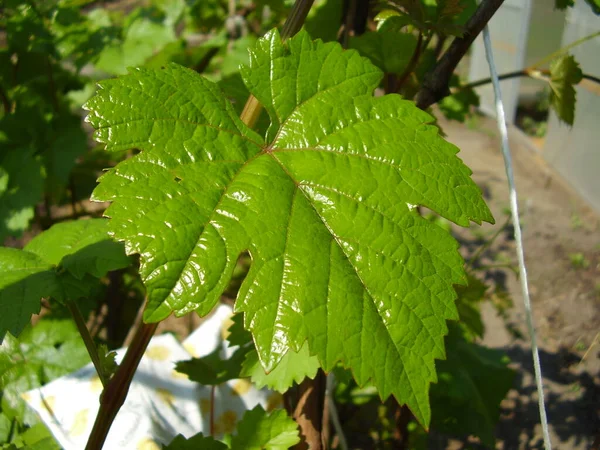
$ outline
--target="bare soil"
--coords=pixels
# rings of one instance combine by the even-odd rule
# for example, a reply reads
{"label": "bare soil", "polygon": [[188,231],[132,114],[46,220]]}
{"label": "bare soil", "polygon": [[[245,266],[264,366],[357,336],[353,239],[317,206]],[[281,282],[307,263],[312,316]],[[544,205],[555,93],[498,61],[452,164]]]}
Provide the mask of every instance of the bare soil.
{"label": "bare soil", "polygon": [[[560,449],[599,449],[600,443],[600,215],[589,207],[573,189],[544,162],[542,153],[519,130],[512,129],[510,139],[522,221],[526,260],[534,318],[544,379],[544,391],[553,447]],[[490,302],[484,305],[483,312],[486,328],[483,344],[504,350],[511,358],[513,367],[518,371],[514,387],[502,404],[500,422],[497,429],[497,449],[543,449],[543,443],[533,371],[530,341],[519,282],[515,273],[503,266],[517,267],[512,225],[508,225],[485,253],[481,263],[492,267],[485,272],[488,280],[506,287],[515,304],[502,319]],[[468,230],[456,230],[468,258],[486,239],[505,224],[509,198],[504,165],[494,119],[481,117],[469,127],[458,123],[441,120],[440,124],[448,139],[461,149],[459,156],[473,169],[473,178],[482,189],[496,220],[496,225],[475,226]],[[451,448],[475,448],[476,443],[450,443]],[[448,448],[449,443],[444,441],[434,448]]]}

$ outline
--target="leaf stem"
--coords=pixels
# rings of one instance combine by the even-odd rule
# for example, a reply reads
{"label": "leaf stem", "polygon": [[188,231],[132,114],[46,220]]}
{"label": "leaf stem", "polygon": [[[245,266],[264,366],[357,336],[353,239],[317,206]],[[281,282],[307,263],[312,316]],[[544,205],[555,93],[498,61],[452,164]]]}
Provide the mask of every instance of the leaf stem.
{"label": "leaf stem", "polygon": [[95,368],[104,388],[108,383],[108,378],[101,364],[95,343],[86,325],[85,321],[77,304],[73,301],[68,301],[66,304],[73,318]]}
{"label": "leaf stem", "polygon": [[100,402],[100,408],[91,433],[86,446],[85,450],[101,450],[111,426],[119,410],[123,404],[127,396],[132,379],[149,342],[156,330],[158,323],[146,324],[143,322],[136,332],[131,344],[128,348],[124,358],[115,374],[111,379],[101,395]]}
{"label": "leaf stem", "polygon": [[[315,0],[296,0],[292,9],[284,24],[280,35],[283,42],[297,33],[301,28]],[[255,125],[257,120],[260,115],[262,108],[262,106],[254,96],[250,95],[245,105],[240,118],[245,124],[251,128]]]}

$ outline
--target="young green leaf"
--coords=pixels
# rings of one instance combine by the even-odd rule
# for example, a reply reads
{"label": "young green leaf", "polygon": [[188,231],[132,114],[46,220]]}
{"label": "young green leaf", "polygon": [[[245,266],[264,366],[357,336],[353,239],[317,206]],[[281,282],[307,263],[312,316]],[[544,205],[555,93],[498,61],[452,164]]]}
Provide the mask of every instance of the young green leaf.
{"label": "young green leaf", "polygon": [[25,246],[24,250],[35,254],[42,258],[49,263],[67,270],[76,278],[80,280],[87,274],[100,278],[110,271],[126,267],[130,264],[130,260],[123,251],[123,245],[110,239],[108,232],[108,221],[103,219],[93,219],[59,223],[34,238]]}
{"label": "young green leaf", "polygon": [[207,356],[200,358],[193,358],[189,360],[177,362],[175,369],[178,372],[186,374],[190,380],[205,385],[217,385],[233,379],[240,378],[241,369],[246,355],[251,349],[250,347],[242,347],[237,349],[231,357],[223,359],[220,355],[221,350],[218,348]]}
{"label": "young green leaf", "polygon": [[569,125],[573,125],[575,111],[576,93],[574,86],[580,82],[583,74],[578,64],[573,56],[566,54],[552,61],[550,65],[550,86],[551,90],[550,97],[550,101],[560,120],[561,120]]}
{"label": "young green leaf", "polygon": [[456,156],[457,148],[440,138],[428,115],[397,95],[375,98],[371,95],[384,75],[366,59],[333,43],[312,42],[304,31],[282,44],[277,32],[269,32],[251,52],[250,65],[241,71],[249,91],[264,105],[272,120],[265,141],[242,123],[216,86],[192,71],[172,64],[159,71],[139,69],[120,79],[106,81],[87,105],[97,138],[113,151],[136,147],[142,151],[104,175],[92,198],[113,203],[106,211],[114,237],[125,241],[127,252],[141,254],[140,272],[148,290],[148,306],[143,316],[146,321],[160,321],[174,311],[178,316],[196,309],[202,316],[211,311],[232,274],[239,254],[248,249],[253,264],[239,291],[235,309],[244,312],[245,325],[252,332],[263,368],[270,372],[290,349],[299,352],[306,339],[326,371],[342,359],[362,385],[371,378],[383,398],[393,393],[401,403],[407,403],[421,422],[429,423],[428,385],[435,380],[434,358],[444,358],[445,319],[457,318],[452,285],[464,282],[463,264],[453,237],[418,214],[416,205],[424,205],[460,225],[493,219],[468,169]]}
{"label": "young green leaf", "polygon": [[102,277],[109,271],[127,267],[131,260],[125,255],[122,244],[112,241],[107,232],[107,221],[103,219],[94,219],[59,223],[32,239],[23,250],[0,247],[0,332],[0,343],[7,331],[17,337],[33,315],[39,313],[41,297],[52,297],[59,301],[74,300],[88,296],[97,278]]}
{"label": "young green leaf", "polygon": [[237,426],[237,430],[232,439],[231,444],[231,450],[285,450],[290,448],[300,441],[297,425],[287,414],[285,410],[276,410],[268,414],[260,406],[256,406],[253,410],[247,411],[240,422]]}
{"label": "young green leaf", "polygon": [[358,50],[362,56],[369,58],[375,65],[385,72],[398,74],[403,72],[408,65],[415,51],[417,44],[417,38],[411,33],[398,30],[393,27],[385,26],[391,21],[388,21],[378,30],[374,32],[368,32],[356,37],[352,37],[349,41],[349,47]]}
{"label": "young green leaf", "polygon": [[265,387],[283,393],[287,391],[295,383],[299,384],[307,377],[313,380],[320,366],[318,358],[310,355],[307,343],[305,343],[298,353],[291,349],[286,353],[278,364],[271,372],[267,373],[261,364],[256,350],[252,349],[245,355],[245,359],[242,365],[240,375],[243,377],[250,377],[252,381],[257,388],[261,388]]}

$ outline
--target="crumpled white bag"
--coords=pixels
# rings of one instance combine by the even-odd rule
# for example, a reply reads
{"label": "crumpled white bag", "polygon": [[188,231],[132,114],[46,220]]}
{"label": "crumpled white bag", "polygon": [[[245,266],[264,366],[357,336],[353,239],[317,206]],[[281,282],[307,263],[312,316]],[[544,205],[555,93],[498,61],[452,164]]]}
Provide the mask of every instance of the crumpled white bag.
{"label": "crumpled white bag", "polygon": [[[135,374],[126,400],[119,412],[109,432],[104,449],[139,449],[147,450],[160,449],[162,444],[168,444],[178,433],[188,437],[200,432],[210,434],[211,388],[187,380],[187,376],[174,370],[176,361],[205,356],[220,347],[224,357],[232,354],[235,349],[229,348],[224,340],[226,331],[230,324],[231,308],[221,304],[210,318],[203,322],[181,345],[170,333],[152,338]],[[22,395],[28,405],[35,410],[59,443],[66,450],[79,450],[84,449],[99,408],[99,396],[102,390],[102,385],[91,363],[79,370],[55,380],[44,386],[27,392]],[[243,415],[245,411],[259,404],[268,411],[281,405],[281,395],[267,390],[257,390],[247,379],[237,379],[215,387],[213,411],[215,438],[234,431],[236,423]],[[121,362],[126,349],[118,349],[117,362]]]}

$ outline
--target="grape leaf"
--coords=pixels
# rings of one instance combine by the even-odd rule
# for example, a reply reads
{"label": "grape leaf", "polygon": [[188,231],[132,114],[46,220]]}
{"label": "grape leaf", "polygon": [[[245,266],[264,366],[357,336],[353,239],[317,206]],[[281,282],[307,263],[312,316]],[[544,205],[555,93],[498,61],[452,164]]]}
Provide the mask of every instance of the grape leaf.
{"label": "grape leaf", "polygon": [[580,82],[583,74],[579,66],[572,55],[566,54],[552,61],[550,65],[550,102],[560,120],[572,126],[574,121],[576,94],[574,86]]}
{"label": "grape leaf", "polygon": [[2,398],[2,411],[9,419],[16,418],[20,423],[29,424],[35,424],[37,420],[35,413],[27,409],[21,394],[61,376],[78,369],[90,361],[84,344],[80,337],[75,325],[71,320],[48,320],[43,319],[34,327],[28,328],[18,339],[8,334],[0,347],[0,389],[3,393]]}
{"label": "grape leaf", "polygon": [[76,278],[80,280],[87,274],[100,278],[110,271],[127,267],[130,263],[130,259],[125,255],[122,244],[112,241],[108,234],[108,221],[103,219],[92,219],[59,223],[54,225],[49,229],[38,235],[25,246],[24,250],[35,254],[42,258],[49,263],[63,268],[69,272]]}
{"label": "grape leaf", "polygon": [[44,183],[44,171],[39,157],[34,156],[32,151],[25,148],[12,149],[0,157],[0,166],[4,175],[3,183],[6,183],[6,187],[0,191],[0,243],[8,236],[19,236],[28,226],[34,215],[34,206],[41,200]]}
{"label": "grape leaf", "polygon": [[174,438],[168,446],[164,447],[164,450],[195,450],[199,449],[206,450],[224,450],[228,449],[227,445],[209,436],[205,436],[201,433],[200,433],[189,438],[179,435]]}
{"label": "grape leaf", "polygon": [[387,26],[391,23],[388,19],[380,29],[374,32],[368,32],[356,37],[352,37],[349,41],[349,47],[358,50],[362,56],[369,58],[374,64],[382,70],[389,73],[402,73],[408,65],[412,57],[417,45],[417,39],[413,34],[401,31],[395,27]]}
{"label": "grape leaf", "polygon": [[453,435],[474,435],[479,437],[484,444],[490,448],[495,448],[494,439],[495,426],[499,417],[499,405],[513,385],[514,372],[507,367],[508,359],[502,351],[488,348],[468,342],[462,336],[458,327],[454,325],[446,339],[447,359],[437,364],[439,382],[431,386],[432,418],[432,428]]}
{"label": "grape leaf", "polygon": [[241,69],[245,84],[272,117],[266,141],[242,123],[217,86],[192,71],[173,64],[159,70],[137,69],[121,79],[103,81],[97,94],[87,104],[89,122],[97,129],[96,138],[112,151],[138,147],[142,153],[122,162],[102,177],[92,199],[113,202],[106,211],[114,237],[125,242],[127,252],[141,254],[140,273],[148,291],[144,321],[160,321],[173,312],[180,316],[194,310],[203,316],[211,310],[230,279],[239,254],[248,249],[253,263],[236,299],[236,311],[244,311],[245,327],[252,332],[261,363],[270,372],[290,348],[299,352],[306,339],[326,371],[342,359],[362,385],[372,378],[383,398],[393,393],[401,403],[407,403],[422,423],[429,423],[428,385],[435,380],[434,358],[444,358],[443,337],[447,330],[445,320],[457,318],[453,285],[465,281],[457,243],[448,233],[420,216],[415,205],[424,205],[460,225],[493,219],[469,170],[456,156],[457,148],[443,140],[429,123],[433,118],[396,94],[375,98],[371,95],[384,75],[366,59],[336,43],[312,42],[305,31],[283,43],[275,30],[261,39],[251,51],[250,66]]}
{"label": "grape leaf", "polygon": [[52,266],[37,255],[16,249],[0,247],[0,311],[0,343],[8,330],[12,335],[17,336],[29,322],[32,314],[38,314],[40,310],[40,299],[45,296],[58,296],[61,291],[61,286],[52,270]]}
{"label": "grape leaf", "polygon": [[250,349],[243,347],[236,350],[231,357],[223,359],[220,354],[221,350],[220,348],[201,358],[193,358],[189,360],[181,361],[177,362],[175,369],[178,372],[186,374],[190,380],[205,385],[217,385],[233,379],[240,378],[242,364],[246,355]]}
{"label": "grape leaf", "polygon": [[272,371],[267,374],[261,364],[250,333],[243,328],[243,314],[234,314],[232,318],[232,323],[228,330],[227,340],[231,346],[240,346],[248,348],[239,374],[242,377],[250,377],[252,381],[258,388],[266,387],[284,393],[295,383],[299,383],[306,377],[313,379],[320,365],[316,357],[310,355],[306,342],[298,353],[290,349]]}
{"label": "grape leaf", "polygon": [[122,244],[111,241],[107,233],[107,221],[103,219],[90,219],[56,224],[30,241],[24,250],[0,247],[0,309],[3,313],[0,317],[0,343],[7,331],[17,337],[33,315],[39,313],[41,297],[52,297],[62,302],[88,296],[94,285],[95,279],[103,276],[109,271],[127,267],[130,263],[129,258],[125,255]]}
{"label": "grape leaf", "polygon": [[305,343],[298,352],[291,349],[286,353],[276,367],[267,374],[259,361],[258,352],[254,349],[250,350],[245,356],[241,369],[241,377],[250,377],[252,382],[259,388],[267,387],[282,393],[286,392],[295,383],[299,384],[307,377],[313,380],[320,366],[318,358],[310,355],[308,345]]}
{"label": "grape leaf", "polygon": [[247,411],[237,426],[237,430],[232,439],[231,444],[231,450],[286,450],[297,444],[300,440],[296,423],[287,415],[285,410],[275,410],[268,415],[260,406],[256,406],[253,410]]}

